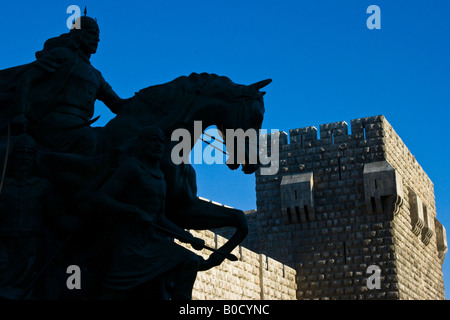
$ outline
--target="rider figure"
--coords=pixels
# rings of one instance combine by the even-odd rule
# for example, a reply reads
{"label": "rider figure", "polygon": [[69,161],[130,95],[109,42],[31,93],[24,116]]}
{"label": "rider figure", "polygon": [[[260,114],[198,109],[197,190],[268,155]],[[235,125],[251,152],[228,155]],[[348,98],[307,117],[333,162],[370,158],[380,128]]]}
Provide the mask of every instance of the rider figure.
{"label": "rider figure", "polygon": [[17,103],[19,110],[17,110],[16,122],[25,122],[30,121],[38,127],[33,133],[39,143],[56,151],[91,155],[95,150],[96,144],[89,127],[90,121],[94,113],[94,104],[97,99],[103,102],[113,113],[117,114],[122,106],[129,99],[121,99],[104,79],[101,73],[90,64],[90,56],[96,52],[99,40],[99,27],[95,20],[86,16],[81,16],[79,21],[80,29],[76,28],[75,22],[70,32],[47,40],[42,51],[36,53],[36,60],[19,82],[18,86]]}

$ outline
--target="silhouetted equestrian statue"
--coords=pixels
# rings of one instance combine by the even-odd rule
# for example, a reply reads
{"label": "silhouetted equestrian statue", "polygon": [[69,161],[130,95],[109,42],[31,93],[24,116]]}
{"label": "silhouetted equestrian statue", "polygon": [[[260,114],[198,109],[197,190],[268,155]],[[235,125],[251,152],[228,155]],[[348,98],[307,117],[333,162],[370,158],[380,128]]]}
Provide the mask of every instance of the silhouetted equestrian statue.
{"label": "silhouetted equestrian statue", "polygon": [[[209,203],[198,198],[195,171],[188,162],[173,162],[172,151],[178,142],[171,139],[172,133],[179,128],[190,134],[192,149],[206,127],[215,126],[224,134],[227,129],[260,130],[264,116],[263,89],[271,80],[264,80],[248,86],[234,83],[226,77],[204,73],[178,77],[171,82],[144,88],[128,99],[121,99],[90,62],[90,56],[96,52],[99,36],[97,21],[85,15],[75,22],[70,32],[47,40],[34,62],[0,71],[0,299],[190,299],[197,273],[219,265],[226,259],[237,260],[230,252],[243,241],[249,230],[243,211]],[[239,147],[243,148],[244,158],[226,163],[233,171],[240,166],[245,174],[252,174],[260,167],[259,160],[251,162],[251,152],[258,154],[259,140],[239,146],[232,141],[227,151],[233,156]],[[235,232],[221,248],[208,248],[202,239],[194,238],[186,229],[202,230],[233,226]],[[101,100],[116,116],[103,127],[92,127],[95,100]],[[192,245],[195,250],[208,249],[213,253],[206,259],[176,243],[173,238]]]}

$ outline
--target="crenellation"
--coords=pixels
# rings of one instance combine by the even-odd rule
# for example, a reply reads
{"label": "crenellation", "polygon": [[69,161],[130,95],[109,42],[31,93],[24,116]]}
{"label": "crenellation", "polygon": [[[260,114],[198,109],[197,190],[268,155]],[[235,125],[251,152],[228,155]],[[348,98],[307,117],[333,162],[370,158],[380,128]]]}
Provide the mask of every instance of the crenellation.
{"label": "crenellation", "polygon": [[310,142],[316,140],[317,140],[317,128],[313,126],[309,127],[294,129],[289,130],[289,134],[290,142],[291,145],[298,144],[300,148],[309,147],[313,146],[310,144],[312,143],[306,144],[306,142]]}
{"label": "crenellation", "polygon": [[337,122],[325,124],[323,124],[319,126],[320,134],[320,139],[328,139],[331,145],[336,143],[335,138],[339,136],[347,136],[348,134],[348,126],[346,122],[344,121],[340,121],[342,122]]}

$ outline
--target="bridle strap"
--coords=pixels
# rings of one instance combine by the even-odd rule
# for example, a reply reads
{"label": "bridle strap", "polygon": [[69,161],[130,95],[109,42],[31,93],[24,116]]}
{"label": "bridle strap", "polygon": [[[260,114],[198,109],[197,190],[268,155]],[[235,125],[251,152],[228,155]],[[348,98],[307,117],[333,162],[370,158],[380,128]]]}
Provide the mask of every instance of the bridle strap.
{"label": "bridle strap", "polygon": [[[215,146],[211,143],[207,141],[202,138],[201,139],[201,140],[214,148],[222,152],[223,154],[228,155],[229,155],[227,151],[225,151]],[[220,140],[215,137],[205,133],[206,132],[202,132],[202,134],[207,136],[211,138],[215,141],[219,141],[217,142],[222,143],[223,146],[226,146],[224,141]]]}

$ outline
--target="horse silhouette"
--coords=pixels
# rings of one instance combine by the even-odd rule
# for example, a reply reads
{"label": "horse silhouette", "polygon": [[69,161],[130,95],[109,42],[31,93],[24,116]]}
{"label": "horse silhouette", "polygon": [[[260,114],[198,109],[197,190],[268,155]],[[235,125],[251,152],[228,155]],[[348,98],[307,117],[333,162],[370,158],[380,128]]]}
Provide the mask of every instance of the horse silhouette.
{"label": "horse silhouette", "polygon": [[[195,170],[190,163],[174,164],[171,158],[173,147],[179,142],[170,140],[171,133],[177,129],[187,129],[192,140],[190,146],[194,146],[203,131],[210,126],[215,126],[224,134],[227,129],[240,130],[254,129],[257,133],[261,127],[265,110],[263,100],[264,93],[259,90],[271,81],[265,80],[248,86],[235,84],[227,77],[204,73],[183,76],[165,84],[153,86],[140,90],[120,112],[102,128],[96,128],[99,141],[99,154],[118,146],[128,145],[147,125],[157,125],[162,129],[168,138],[164,160],[162,166],[167,185],[166,204],[166,216],[182,228],[200,230],[227,227],[233,227],[237,230],[219,250],[224,254],[213,253],[208,260],[202,265],[202,269],[208,269],[221,263],[226,255],[232,251],[246,236],[249,231],[244,213],[240,210],[219,206],[202,200],[197,197],[197,188]],[[259,163],[249,163],[250,152],[258,152],[258,143],[252,145],[247,141],[245,146],[234,145],[235,148],[245,147],[245,163],[227,163],[231,170],[237,169],[241,164],[244,174],[253,174],[259,167]],[[201,130],[195,130],[194,121],[201,121],[202,126]]]}

